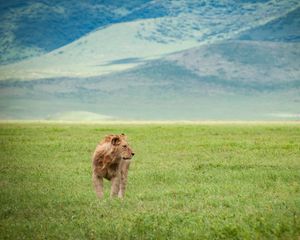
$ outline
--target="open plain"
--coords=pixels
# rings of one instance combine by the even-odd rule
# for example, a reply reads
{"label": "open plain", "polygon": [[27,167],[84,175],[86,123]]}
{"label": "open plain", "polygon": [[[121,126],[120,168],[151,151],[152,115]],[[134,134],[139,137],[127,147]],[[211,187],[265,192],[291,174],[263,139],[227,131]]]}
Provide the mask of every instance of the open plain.
{"label": "open plain", "polygon": [[[300,235],[300,124],[278,123],[236,123],[220,123],[216,124],[204,123],[191,124],[185,123],[140,123],[89,124],[1,122],[0,127],[0,186],[0,202],[1,206],[0,239],[299,239]],[[105,198],[101,201],[97,198],[92,186],[91,175],[91,155],[98,141],[104,136],[111,133],[126,133],[135,152],[128,178],[128,187],[124,200],[109,198],[109,182],[105,181]]]}

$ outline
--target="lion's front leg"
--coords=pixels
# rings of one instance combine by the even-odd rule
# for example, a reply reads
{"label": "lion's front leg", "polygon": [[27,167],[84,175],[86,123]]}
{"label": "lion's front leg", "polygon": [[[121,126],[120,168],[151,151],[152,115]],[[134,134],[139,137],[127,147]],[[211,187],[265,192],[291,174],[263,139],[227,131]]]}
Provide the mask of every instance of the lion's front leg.
{"label": "lion's front leg", "polygon": [[124,197],[127,183],[128,170],[129,170],[130,161],[123,161],[121,167],[121,173],[120,184],[120,188],[118,193],[118,197],[121,198],[123,198]]}
{"label": "lion's front leg", "polygon": [[126,174],[122,174],[121,177],[120,181],[120,185],[118,195],[119,198],[123,198],[125,194],[126,187],[127,181],[127,174],[125,175]]}
{"label": "lion's front leg", "polygon": [[120,184],[120,174],[119,172],[116,176],[111,179],[111,192],[110,196],[112,197],[116,197],[118,195]]}
{"label": "lion's front leg", "polygon": [[103,177],[98,176],[95,172],[93,172],[93,176],[92,177],[95,190],[98,197],[101,198],[103,197]]}

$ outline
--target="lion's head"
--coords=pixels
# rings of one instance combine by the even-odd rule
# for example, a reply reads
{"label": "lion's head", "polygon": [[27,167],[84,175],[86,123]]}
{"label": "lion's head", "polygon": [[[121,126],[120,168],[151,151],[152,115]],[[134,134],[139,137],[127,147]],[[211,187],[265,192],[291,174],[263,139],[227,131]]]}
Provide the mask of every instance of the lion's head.
{"label": "lion's head", "polygon": [[121,157],[122,159],[126,160],[130,160],[134,155],[134,153],[127,141],[127,137],[125,134],[121,134],[119,135],[112,135],[106,136],[105,141],[110,142],[111,146],[112,144],[114,154]]}

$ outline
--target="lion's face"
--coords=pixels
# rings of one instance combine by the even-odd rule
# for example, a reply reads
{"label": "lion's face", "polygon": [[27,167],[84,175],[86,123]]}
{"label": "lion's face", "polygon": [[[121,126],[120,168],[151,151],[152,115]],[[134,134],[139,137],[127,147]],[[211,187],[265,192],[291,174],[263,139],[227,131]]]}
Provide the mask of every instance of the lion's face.
{"label": "lion's face", "polygon": [[118,152],[118,154],[122,159],[126,160],[130,160],[134,155],[134,153],[132,149],[129,144],[128,144],[126,135],[122,134],[120,135],[114,135],[111,140],[111,144],[115,147],[116,152]]}

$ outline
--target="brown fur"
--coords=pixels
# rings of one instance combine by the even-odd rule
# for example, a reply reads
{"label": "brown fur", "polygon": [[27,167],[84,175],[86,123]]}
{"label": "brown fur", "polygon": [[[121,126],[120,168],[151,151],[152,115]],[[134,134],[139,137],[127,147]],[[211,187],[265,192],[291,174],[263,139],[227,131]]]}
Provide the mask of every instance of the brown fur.
{"label": "brown fur", "polygon": [[126,135],[123,134],[119,135],[109,135],[104,138],[97,146],[93,155],[92,161],[93,173],[93,183],[98,197],[101,198],[103,197],[103,178],[110,180],[112,184],[111,189],[111,198],[118,195],[121,199],[124,197],[127,180],[127,177],[131,158],[134,154],[131,148],[128,144]]}

